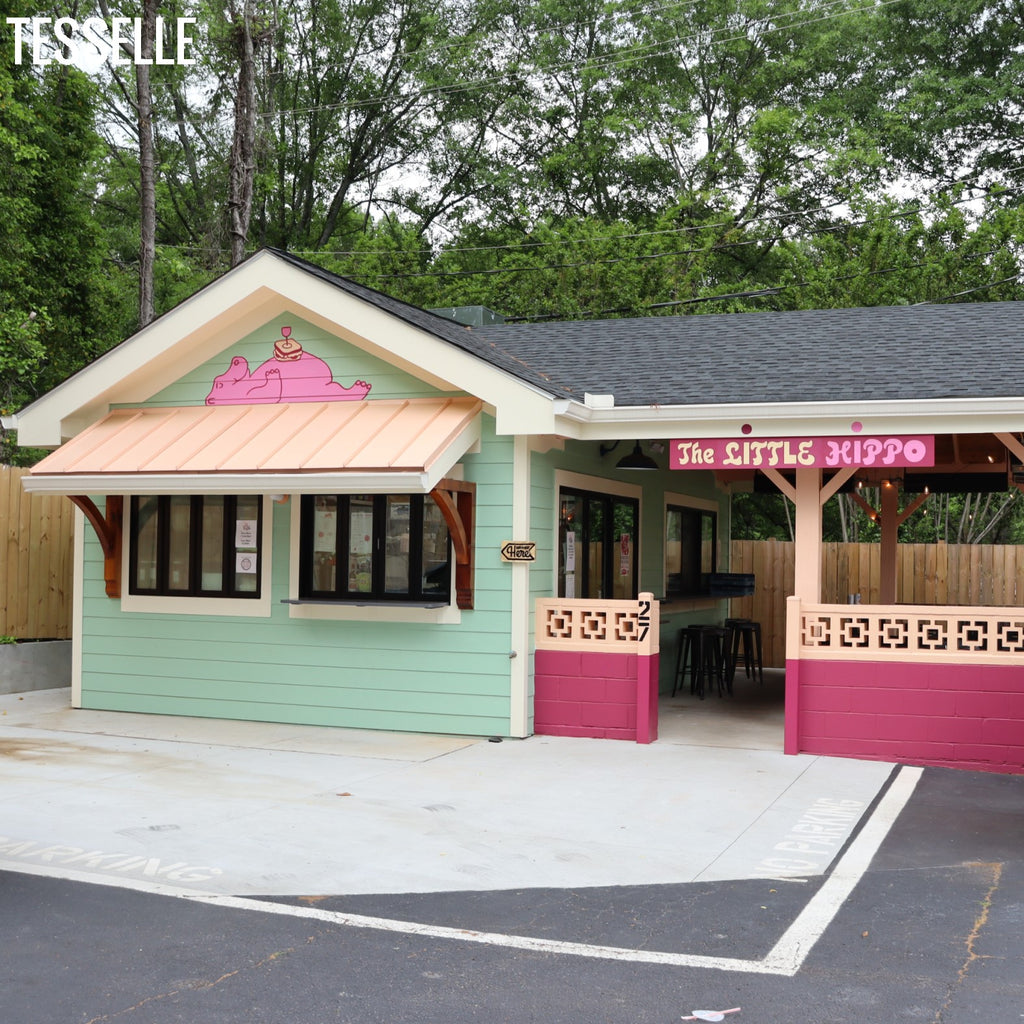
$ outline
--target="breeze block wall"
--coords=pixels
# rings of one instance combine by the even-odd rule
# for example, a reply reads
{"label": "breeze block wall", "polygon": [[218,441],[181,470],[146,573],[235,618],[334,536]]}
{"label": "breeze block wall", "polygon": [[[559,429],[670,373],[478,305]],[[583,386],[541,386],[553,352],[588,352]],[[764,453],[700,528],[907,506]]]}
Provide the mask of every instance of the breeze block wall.
{"label": "breeze block wall", "polygon": [[538,734],[633,740],[644,744],[657,739],[657,715],[658,677],[657,622],[651,623],[652,608],[657,609],[650,595],[642,595],[638,601],[602,601],[542,600],[537,602],[537,649],[535,655],[534,731]]}

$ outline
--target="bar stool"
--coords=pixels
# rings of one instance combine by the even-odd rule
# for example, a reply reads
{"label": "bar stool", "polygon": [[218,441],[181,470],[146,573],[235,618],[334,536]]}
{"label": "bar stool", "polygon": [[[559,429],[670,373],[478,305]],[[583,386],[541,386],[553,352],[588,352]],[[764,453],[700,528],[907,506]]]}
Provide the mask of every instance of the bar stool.
{"label": "bar stool", "polygon": [[676,665],[672,694],[673,698],[681,686],[688,669],[691,676],[691,694],[695,691],[698,667],[701,661],[701,636],[698,627],[691,626],[678,629],[678,643]]}
{"label": "bar stool", "polygon": [[709,691],[713,685],[721,698],[726,691],[732,695],[732,679],[727,673],[729,631],[722,627],[711,625],[700,626],[702,659],[700,679],[698,683],[700,696],[703,700],[704,683],[706,679]]}
{"label": "bar stool", "polygon": [[690,673],[690,692],[704,699],[705,689],[716,688],[721,697],[726,690],[732,694],[731,682],[726,673],[728,649],[727,640],[729,635],[726,629],[712,625],[700,624],[684,627],[679,630],[675,677],[672,693],[673,698],[683,683],[686,673]]}
{"label": "bar stool", "polygon": [[745,618],[730,618],[725,620],[725,627],[729,633],[727,662],[725,671],[731,682],[739,661],[739,656],[742,651],[745,674],[749,679],[756,673],[759,683],[763,686],[762,633],[760,622]]}

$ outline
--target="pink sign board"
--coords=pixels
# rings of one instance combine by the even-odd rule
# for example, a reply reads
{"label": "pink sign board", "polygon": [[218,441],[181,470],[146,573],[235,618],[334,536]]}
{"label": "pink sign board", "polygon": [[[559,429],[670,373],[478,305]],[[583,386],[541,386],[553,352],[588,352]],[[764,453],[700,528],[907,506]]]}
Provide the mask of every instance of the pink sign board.
{"label": "pink sign board", "polygon": [[897,436],[879,435],[851,437],[810,437],[719,439],[677,439],[671,441],[669,466],[673,469],[755,469],[769,467],[780,469],[808,468],[837,469],[849,467],[929,467],[934,465],[934,435]]}

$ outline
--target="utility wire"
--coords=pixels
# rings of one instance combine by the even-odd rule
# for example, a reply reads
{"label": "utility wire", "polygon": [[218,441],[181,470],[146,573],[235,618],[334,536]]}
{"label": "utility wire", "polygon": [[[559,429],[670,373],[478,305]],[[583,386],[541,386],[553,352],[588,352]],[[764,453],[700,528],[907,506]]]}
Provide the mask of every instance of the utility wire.
{"label": "utility wire", "polygon": [[[567,238],[533,242],[509,243],[488,246],[442,247],[434,255],[434,250],[425,248],[406,252],[382,253],[371,250],[291,250],[295,255],[349,257],[392,255],[399,256],[426,256],[437,260],[449,254],[489,252],[517,252],[557,246],[586,246],[607,242],[613,243],[669,235],[673,236],[720,229],[743,229],[762,224],[786,227],[778,222],[826,212],[845,203],[837,202],[808,210],[767,215],[739,222],[732,220],[615,235],[600,235],[589,238]],[[804,235],[788,236],[783,240],[793,242],[826,234],[916,216],[948,206],[968,205],[993,194],[1006,194],[1010,191],[1001,185],[981,187],[981,194],[927,203],[917,203],[907,208],[878,216],[844,220],[811,229]],[[663,256],[688,255],[764,244],[767,239],[760,238],[716,244],[706,247],[651,254],[637,254],[634,259],[651,259]],[[573,264],[546,264],[532,269],[552,269],[589,265],[582,262]],[[441,276],[464,276],[477,272],[436,272]],[[1009,174],[1024,169],[1024,164],[1004,171]],[[422,274],[406,276],[434,276],[429,271]],[[609,260],[593,260],[595,264]]]}
{"label": "utility wire", "polygon": [[[608,56],[584,61],[568,61],[548,66],[526,66],[522,69],[527,76],[550,75],[558,71],[573,70],[596,70],[634,64],[639,61],[668,54],[685,44],[720,44],[752,41],[747,33],[716,37],[717,32],[736,32],[730,25],[703,35],[683,36],[631,48],[626,48]],[[843,6],[844,9],[813,18],[772,26],[765,24],[769,19],[750,23],[750,27],[763,23],[761,35],[801,28],[848,15],[874,11],[904,0],[878,0],[855,8],[845,7],[847,0],[834,0],[823,7]],[[447,96],[491,87],[506,80],[507,75],[503,74],[466,82],[421,89],[402,98],[402,102],[442,95]],[[358,100],[305,107],[294,107],[274,113],[288,112],[293,114],[326,111],[351,110],[394,102],[394,96],[381,95]]]}
{"label": "utility wire", "polygon": [[[812,11],[838,7],[842,9],[800,21],[791,21],[773,25],[771,16],[749,22],[744,33],[739,33],[731,26],[722,26],[697,35],[682,36],[634,47],[626,47],[608,55],[581,61],[567,61],[547,66],[527,63],[521,67],[516,64],[513,70],[530,78],[542,77],[566,70],[603,70],[673,53],[678,47],[752,41],[748,31],[761,25],[760,35],[797,29],[848,15],[870,12],[905,0],[876,0],[859,7],[847,7],[849,0],[831,0]],[[395,94],[382,94],[356,100],[306,106],[280,107],[257,115],[261,117],[359,110],[364,107],[395,105]],[[420,89],[401,96],[400,103],[406,104],[438,96],[449,96],[490,88],[507,80],[509,75],[505,73],[469,81]],[[326,65],[308,70],[310,75],[320,75],[326,69],[344,65]],[[226,111],[213,120],[229,122],[233,115]],[[784,12],[794,18],[810,11]],[[166,124],[180,124],[182,119],[166,119]],[[192,127],[187,119],[183,125]]]}
{"label": "utility wire", "polygon": [[[565,319],[570,316],[575,319],[588,316],[605,316],[618,313],[661,309],[738,299],[758,298],[776,295],[789,290],[810,286],[821,282],[800,281],[781,285],[752,290],[693,297],[686,299],[636,306],[626,306],[594,311],[552,313],[527,316],[507,317],[505,322],[510,323]],[[839,281],[856,280],[865,277],[879,276],[910,269],[945,265],[946,261],[926,261],[899,267],[893,267],[835,276],[830,280]],[[1024,276],[1023,272],[1004,279],[938,299],[922,302],[915,305],[936,304],[1018,280]],[[960,262],[1001,251],[993,250],[988,252],[957,258]]]}

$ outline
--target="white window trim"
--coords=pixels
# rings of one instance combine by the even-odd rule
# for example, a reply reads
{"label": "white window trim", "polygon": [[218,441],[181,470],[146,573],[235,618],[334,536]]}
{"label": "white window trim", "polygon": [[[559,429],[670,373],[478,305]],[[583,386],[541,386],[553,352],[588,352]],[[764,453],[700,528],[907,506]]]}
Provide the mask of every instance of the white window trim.
{"label": "white window trim", "polygon": [[[631,498],[638,501],[637,522],[637,534],[634,557],[637,561],[639,581],[642,576],[643,510],[643,486],[626,483],[620,480],[587,475],[564,470],[556,470],[554,484],[553,535],[557,546],[559,534],[560,516],[560,490],[564,487]],[[558,573],[559,557],[557,553],[553,561],[551,594],[558,594]]]}
{"label": "white window trim", "polygon": [[273,517],[274,503],[270,495],[262,495],[261,565],[260,598],[223,598],[192,596],[175,597],[131,594],[129,586],[129,550],[131,526],[127,500],[125,512],[125,528],[122,532],[122,559],[121,610],[125,612],[156,614],[179,614],[213,616],[258,617],[269,618],[273,612],[271,600]]}
{"label": "white window trim", "polygon": [[[454,563],[450,566],[452,575],[449,603],[441,607],[423,607],[415,605],[376,603],[363,605],[347,602],[288,603],[289,617],[293,619],[340,621],[368,621],[409,623],[457,624],[461,622],[461,611],[455,603]],[[291,495],[291,503],[288,602],[299,602],[300,543],[301,525],[301,495]]]}

